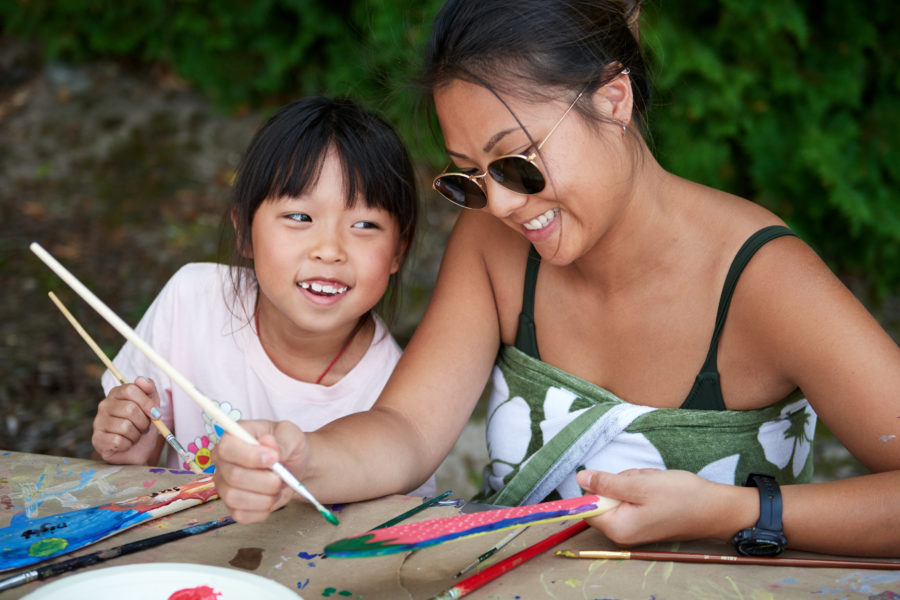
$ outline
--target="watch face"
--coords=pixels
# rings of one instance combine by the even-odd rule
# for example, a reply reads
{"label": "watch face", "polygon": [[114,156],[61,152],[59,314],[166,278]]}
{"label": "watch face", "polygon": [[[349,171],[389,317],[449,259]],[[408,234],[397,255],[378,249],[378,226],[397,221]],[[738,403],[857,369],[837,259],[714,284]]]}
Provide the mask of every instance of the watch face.
{"label": "watch face", "polygon": [[774,539],[777,534],[773,534],[772,537],[760,537],[758,530],[755,537],[741,540],[736,543],[736,548],[740,554],[751,556],[776,556],[782,552],[786,542],[783,537],[779,536],[782,539]]}

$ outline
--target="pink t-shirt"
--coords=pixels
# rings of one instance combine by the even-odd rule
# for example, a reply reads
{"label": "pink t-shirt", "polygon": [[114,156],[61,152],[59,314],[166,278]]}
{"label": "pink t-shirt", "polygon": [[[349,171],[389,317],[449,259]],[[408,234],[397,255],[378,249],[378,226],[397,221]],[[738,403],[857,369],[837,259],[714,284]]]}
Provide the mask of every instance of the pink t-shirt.
{"label": "pink t-shirt", "polygon": [[[241,307],[254,305],[252,297],[235,304],[227,267],[210,263],[192,263],[184,266],[169,280],[135,328],[137,333],[206,396],[219,404],[220,408],[236,420],[261,419],[292,422],[305,431],[313,431],[342,416],[369,409],[374,403],[388,379],[402,351],[381,319],[375,314],[376,330],[370,347],[354,368],[335,384],[328,386],[298,381],[279,370],[268,357]],[[209,464],[209,453],[218,441],[220,431],[190,397],[130,343],[126,343],[113,362],[128,380],[143,376],[155,381],[161,402],[162,419],[185,449],[203,467]],[[433,476],[413,494],[433,496],[436,488]],[[101,378],[105,394],[119,383],[108,370]],[[169,468],[185,468],[176,453],[170,451],[167,459]],[[155,444],[155,428],[138,443]]]}

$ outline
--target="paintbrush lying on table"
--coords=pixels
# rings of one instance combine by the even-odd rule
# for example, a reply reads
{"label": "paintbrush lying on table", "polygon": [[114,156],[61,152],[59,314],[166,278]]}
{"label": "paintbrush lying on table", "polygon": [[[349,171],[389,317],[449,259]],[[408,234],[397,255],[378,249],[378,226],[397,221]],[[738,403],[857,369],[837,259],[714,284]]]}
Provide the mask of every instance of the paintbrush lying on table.
{"label": "paintbrush lying on table", "polygon": [[43,580],[58,575],[102,562],[121,556],[134,553],[187,537],[195,535],[235,523],[229,515],[219,519],[191,526],[175,531],[166,533],[69,559],[31,570],[0,580],[0,592],[37,580]]}
{"label": "paintbrush lying on table", "polygon": [[561,550],[556,552],[557,556],[568,558],[622,560],[644,560],[664,562],[712,563],[750,565],[861,569],[900,570],[900,562],[813,558],[781,557],[759,557],[678,552],[650,551],[607,551]]}
{"label": "paintbrush lying on table", "polygon": [[[122,374],[83,327],[52,291],[47,293],[50,298],[77,332],[119,382],[124,385],[128,382]],[[151,421],[163,437],[193,472],[200,475],[204,472],[185,450],[172,433],[161,420],[159,411],[155,407],[151,413]]]}
{"label": "paintbrush lying on table", "polygon": [[515,529],[510,533],[486,551],[480,555],[460,570],[453,578],[458,578],[485,561],[503,548],[519,535],[526,531],[528,527]]}
{"label": "paintbrush lying on table", "polygon": [[581,519],[574,524],[554,534],[515,554],[504,559],[461,581],[449,589],[429,599],[430,600],[456,600],[477,590],[497,578],[556,545],[587,529],[589,525]]}

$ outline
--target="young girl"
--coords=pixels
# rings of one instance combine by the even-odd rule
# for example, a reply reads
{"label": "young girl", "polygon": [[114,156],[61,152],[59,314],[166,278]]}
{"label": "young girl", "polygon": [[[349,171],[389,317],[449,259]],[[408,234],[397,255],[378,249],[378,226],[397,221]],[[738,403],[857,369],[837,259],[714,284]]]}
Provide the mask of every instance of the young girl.
{"label": "young girl", "polygon": [[[136,332],[235,420],[272,419],[287,421],[311,432],[342,415],[366,410],[373,404],[400,356],[400,348],[373,309],[393,284],[390,298],[396,298],[398,273],[412,242],[416,219],[416,191],[412,167],[401,141],[384,121],[346,100],[310,98],[284,106],[256,133],[239,167],[227,218],[233,226],[235,242],[230,266],[207,263],[187,264],[172,277],[141,319]],[[222,433],[202,410],[133,346],[127,343],[113,361],[134,383],[119,386],[109,371],[101,378],[107,397],[99,404],[92,440],[97,455],[110,463],[157,464],[165,441],[149,423],[152,408],[158,407],[164,421],[199,466],[206,467]],[[179,456],[170,451],[167,465],[179,467]],[[433,494],[433,479],[419,492]]]}
{"label": "young girl", "polygon": [[[276,434],[277,444],[254,448],[227,434],[218,449],[217,490],[237,520],[257,521],[291,493],[266,467],[276,460],[295,472],[321,501],[348,501],[395,492],[423,481],[452,447],[490,377],[494,386],[488,412],[489,465],[486,494],[492,503],[519,504],[590,492],[622,500],[620,506],[590,521],[616,543],[630,545],[656,541],[710,538],[733,541],[740,552],[773,554],[785,547],[829,553],[900,556],[900,418],[900,349],[819,258],[773,214],[759,205],[669,174],[654,158],[640,133],[649,95],[648,73],[638,43],[636,10],[623,0],[449,0],[437,16],[425,58],[427,82],[451,164],[434,181],[435,190],[464,209],[450,237],[430,306],[378,402],[367,413],[350,415],[308,435],[287,424],[254,423],[255,435]],[[811,483],[810,445],[818,417],[872,473],[839,481]]]}

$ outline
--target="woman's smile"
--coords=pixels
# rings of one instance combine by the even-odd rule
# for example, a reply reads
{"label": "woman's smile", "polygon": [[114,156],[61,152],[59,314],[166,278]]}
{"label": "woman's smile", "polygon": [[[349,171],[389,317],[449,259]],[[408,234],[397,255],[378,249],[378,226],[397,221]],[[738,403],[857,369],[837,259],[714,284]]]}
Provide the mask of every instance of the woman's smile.
{"label": "woman's smile", "polygon": [[535,231],[542,229],[548,225],[558,214],[558,209],[554,208],[547,211],[522,225],[526,230]]}

